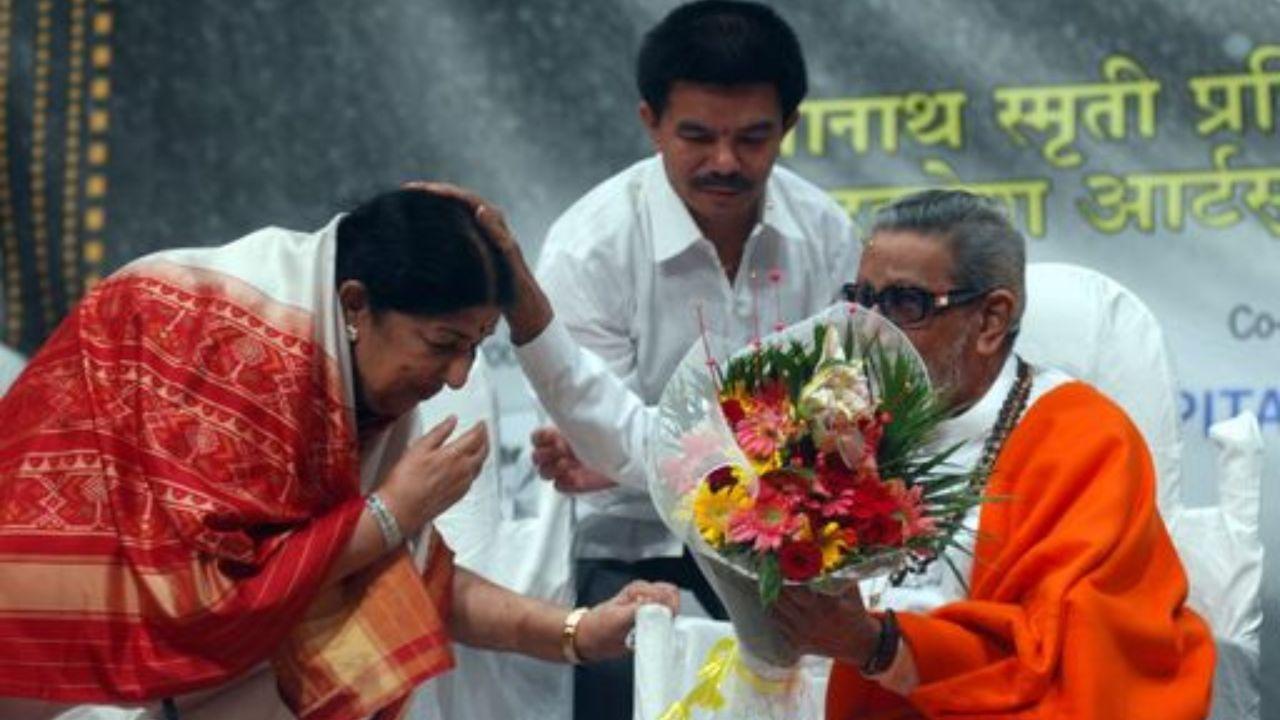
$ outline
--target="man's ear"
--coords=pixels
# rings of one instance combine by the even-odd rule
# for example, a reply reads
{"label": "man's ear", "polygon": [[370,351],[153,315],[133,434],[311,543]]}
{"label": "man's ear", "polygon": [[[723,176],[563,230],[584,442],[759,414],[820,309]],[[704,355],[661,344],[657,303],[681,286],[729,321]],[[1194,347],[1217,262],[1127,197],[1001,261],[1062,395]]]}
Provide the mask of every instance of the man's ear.
{"label": "man's ear", "polygon": [[661,151],[661,146],[659,140],[659,135],[660,115],[645,101],[640,101],[638,108],[638,114],[653,146],[656,151]]}
{"label": "man's ear", "polygon": [[1001,287],[991,291],[983,298],[981,310],[981,327],[978,338],[977,349],[983,355],[994,355],[1002,350],[1004,343],[1012,328],[1017,305],[1016,295],[1009,289]]}

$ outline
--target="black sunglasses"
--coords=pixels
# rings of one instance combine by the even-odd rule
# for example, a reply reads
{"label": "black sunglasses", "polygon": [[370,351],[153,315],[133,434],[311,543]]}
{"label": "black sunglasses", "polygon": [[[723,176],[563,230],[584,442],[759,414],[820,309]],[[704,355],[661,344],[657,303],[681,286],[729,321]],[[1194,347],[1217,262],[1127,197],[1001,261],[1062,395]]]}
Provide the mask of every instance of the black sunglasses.
{"label": "black sunglasses", "polygon": [[934,293],[921,287],[906,285],[890,285],[879,290],[866,283],[847,283],[841,287],[845,300],[870,308],[878,307],[881,314],[900,327],[910,327],[918,325],[935,315],[973,301],[987,294],[991,289],[956,289],[943,293]]}

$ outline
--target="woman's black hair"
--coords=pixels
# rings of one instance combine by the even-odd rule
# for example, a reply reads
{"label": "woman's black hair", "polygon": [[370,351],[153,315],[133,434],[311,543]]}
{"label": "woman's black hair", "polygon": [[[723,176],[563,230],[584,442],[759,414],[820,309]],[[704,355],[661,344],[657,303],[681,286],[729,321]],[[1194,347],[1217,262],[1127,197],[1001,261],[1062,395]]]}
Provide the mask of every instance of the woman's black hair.
{"label": "woman's black hair", "polygon": [[335,287],[347,280],[358,280],[365,286],[373,312],[391,310],[414,315],[438,315],[484,305],[506,306],[515,296],[511,266],[486,237],[465,203],[419,190],[398,190],[381,194],[355,208],[338,222]]}

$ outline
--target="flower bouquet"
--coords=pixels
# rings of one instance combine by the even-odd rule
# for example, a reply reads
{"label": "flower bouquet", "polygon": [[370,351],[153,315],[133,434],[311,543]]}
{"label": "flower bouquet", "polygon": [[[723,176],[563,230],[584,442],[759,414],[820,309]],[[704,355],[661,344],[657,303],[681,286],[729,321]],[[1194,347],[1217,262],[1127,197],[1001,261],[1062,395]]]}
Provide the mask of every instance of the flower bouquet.
{"label": "flower bouquet", "polygon": [[929,384],[922,360],[896,327],[875,313],[843,302],[732,354],[722,368],[707,337],[687,355],[660,399],[661,427],[651,460],[651,493],[663,521],[692,548],[695,559],[724,602],[746,653],[775,668],[793,668],[799,656],[774,626],[768,609],[785,584],[805,584],[826,592],[838,593],[860,579],[923,568],[951,545],[966,511],[981,500],[968,472],[956,471],[945,462],[953,449],[928,449],[946,409]]}

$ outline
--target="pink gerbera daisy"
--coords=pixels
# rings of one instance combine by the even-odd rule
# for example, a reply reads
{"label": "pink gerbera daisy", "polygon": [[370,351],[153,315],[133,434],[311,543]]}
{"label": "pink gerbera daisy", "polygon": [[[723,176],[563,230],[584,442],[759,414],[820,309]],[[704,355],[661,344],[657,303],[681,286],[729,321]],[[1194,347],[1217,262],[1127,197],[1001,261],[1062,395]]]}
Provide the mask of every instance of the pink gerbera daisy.
{"label": "pink gerbera daisy", "polygon": [[919,485],[908,489],[902,480],[896,479],[885,483],[891,496],[898,502],[898,512],[903,524],[903,535],[905,540],[924,535],[928,535],[936,532],[936,519],[925,515],[922,497],[922,489]]}
{"label": "pink gerbera daisy", "polygon": [[756,551],[774,550],[780,547],[784,539],[796,531],[801,520],[799,516],[793,513],[786,499],[781,494],[758,498],[752,506],[738,510],[730,517],[728,531],[731,540],[740,543],[752,543]]}
{"label": "pink gerbera daisy", "polygon": [[779,383],[773,383],[757,390],[743,416],[734,425],[735,436],[739,445],[752,459],[760,460],[768,459],[784,446],[795,429],[792,410],[786,388]]}

